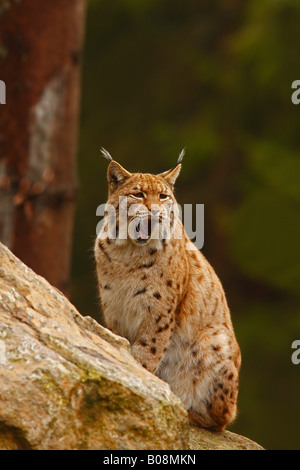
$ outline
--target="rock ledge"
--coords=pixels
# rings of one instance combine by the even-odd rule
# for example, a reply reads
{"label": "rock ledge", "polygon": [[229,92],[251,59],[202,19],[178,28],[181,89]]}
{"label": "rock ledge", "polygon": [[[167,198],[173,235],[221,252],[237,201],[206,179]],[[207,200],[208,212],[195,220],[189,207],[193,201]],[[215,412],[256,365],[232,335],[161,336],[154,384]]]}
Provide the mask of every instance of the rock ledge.
{"label": "rock ledge", "polygon": [[67,299],[44,279],[36,274],[13,255],[4,245],[0,243],[0,449],[91,449],[124,450],[251,449],[262,449],[259,445],[248,439],[229,432],[213,433],[189,426],[186,413],[180,401],[170,390],[168,385],[141,367],[131,355],[129,343],[123,338],[118,337],[89,317],[83,317]]}

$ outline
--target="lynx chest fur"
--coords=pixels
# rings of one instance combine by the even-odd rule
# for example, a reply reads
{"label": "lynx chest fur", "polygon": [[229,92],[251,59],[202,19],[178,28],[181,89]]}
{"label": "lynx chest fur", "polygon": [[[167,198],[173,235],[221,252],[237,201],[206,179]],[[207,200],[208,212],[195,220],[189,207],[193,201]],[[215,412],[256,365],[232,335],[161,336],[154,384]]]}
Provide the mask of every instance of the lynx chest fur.
{"label": "lynx chest fur", "polygon": [[109,195],[103,225],[95,244],[95,253],[100,296],[106,325],[115,333],[125,337],[130,341],[134,357],[146,368],[168,383],[173,392],[181,399],[188,412],[191,424],[220,431],[235,418],[237,404],[238,380],[241,358],[223,288],[213,269],[201,253],[188,238],[179,219],[173,188],[181,167],[180,162],[171,170],[159,175],[130,173],[112,159],[108,168]]}

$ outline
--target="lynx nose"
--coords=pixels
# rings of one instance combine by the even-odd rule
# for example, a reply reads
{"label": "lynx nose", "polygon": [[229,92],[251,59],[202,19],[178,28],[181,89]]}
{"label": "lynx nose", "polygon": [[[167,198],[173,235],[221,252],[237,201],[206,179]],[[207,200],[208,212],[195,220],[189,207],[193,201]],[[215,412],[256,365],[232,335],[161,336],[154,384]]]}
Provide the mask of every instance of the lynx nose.
{"label": "lynx nose", "polygon": [[154,218],[155,217],[159,216],[160,212],[160,208],[159,207],[151,206],[151,214]]}

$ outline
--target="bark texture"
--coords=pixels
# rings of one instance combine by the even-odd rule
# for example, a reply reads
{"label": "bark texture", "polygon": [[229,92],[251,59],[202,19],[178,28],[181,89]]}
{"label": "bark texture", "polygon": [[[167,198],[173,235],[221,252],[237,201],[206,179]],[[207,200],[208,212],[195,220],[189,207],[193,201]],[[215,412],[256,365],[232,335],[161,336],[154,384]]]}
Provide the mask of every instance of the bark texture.
{"label": "bark texture", "polygon": [[72,234],[75,200],[77,189],[76,159],[80,88],[80,62],[84,31],[85,0],[54,0],[48,3],[37,0],[10,1],[2,2],[0,9],[0,61],[1,79],[6,83],[6,104],[0,108],[0,240],[10,247],[15,254],[36,271],[65,293],[68,293]]}

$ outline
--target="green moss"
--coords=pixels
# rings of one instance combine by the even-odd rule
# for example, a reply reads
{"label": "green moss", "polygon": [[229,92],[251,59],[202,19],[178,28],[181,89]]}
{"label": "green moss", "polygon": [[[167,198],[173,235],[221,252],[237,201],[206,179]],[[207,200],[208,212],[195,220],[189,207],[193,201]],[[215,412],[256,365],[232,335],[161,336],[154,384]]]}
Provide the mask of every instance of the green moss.
{"label": "green moss", "polygon": [[53,402],[59,406],[59,407],[67,405],[68,401],[63,391],[59,385],[56,380],[50,372],[46,370],[39,370],[40,376],[37,380],[40,388],[43,392],[47,394],[51,402]]}

